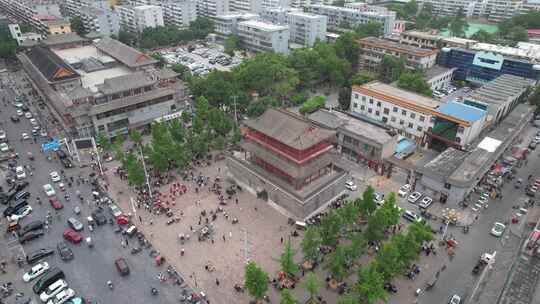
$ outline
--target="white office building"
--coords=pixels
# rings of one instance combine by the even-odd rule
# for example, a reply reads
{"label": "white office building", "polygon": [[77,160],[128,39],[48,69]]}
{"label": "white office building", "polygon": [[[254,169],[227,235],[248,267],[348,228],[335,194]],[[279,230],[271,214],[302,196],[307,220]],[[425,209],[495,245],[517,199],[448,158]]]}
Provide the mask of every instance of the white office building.
{"label": "white office building", "polygon": [[126,27],[129,31],[133,32],[138,33],[142,32],[145,28],[149,28],[161,26],[164,26],[163,11],[161,7],[153,5],[144,5],[140,6],[115,6],[119,13],[122,26]]}
{"label": "white office building", "polygon": [[326,39],[327,23],[327,17],[325,16],[302,12],[300,9],[282,8],[266,8],[261,14],[262,18],[272,23],[277,24],[288,25],[290,32],[290,42],[301,45],[305,47],[312,47],[316,40],[325,41]]}
{"label": "white office building", "polygon": [[341,27],[345,25],[352,27],[372,22],[377,22],[383,25],[383,32],[385,36],[389,35],[392,33],[396,17],[396,13],[385,9],[378,11],[366,11],[355,8],[348,8],[325,5],[311,5],[307,7],[309,13],[327,16],[328,27],[334,29]]}
{"label": "white office building", "polygon": [[266,22],[254,20],[249,20],[238,23],[237,33],[243,46],[247,49],[257,52],[273,52],[285,54],[288,54],[290,33],[288,26],[277,25]]}
{"label": "white office building", "polygon": [[210,17],[212,18],[221,15],[227,14],[230,10],[230,0],[197,0],[197,16]]}

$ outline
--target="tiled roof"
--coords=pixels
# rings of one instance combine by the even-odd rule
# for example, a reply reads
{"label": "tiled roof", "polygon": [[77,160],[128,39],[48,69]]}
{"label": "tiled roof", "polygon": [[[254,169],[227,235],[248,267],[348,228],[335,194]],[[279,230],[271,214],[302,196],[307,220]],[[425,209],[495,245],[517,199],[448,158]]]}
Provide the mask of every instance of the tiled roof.
{"label": "tiled roof", "polygon": [[81,77],[80,75],[67,64],[57,55],[49,49],[40,46],[36,46],[28,51],[26,55],[39,70],[43,75],[49,82],[54,82],[72,79]]}
{"label": "tiled roof", "polygon": [[143,53],[116,40],[107,37],[101,39],[95,43],[96,48],[119,61],[130,68],[134,68],[149,65],[155,64],[159,62],[150,56]]}
{"label": "tiled roof", "polygon": [[103,93],[107,95],[129,90],[135,88],[139,88],[147,86],[152,85],[157,81],[145,73],[143,71],[134,73],[111,78],[105,79],[103,84],[97,86],[99,90]]}

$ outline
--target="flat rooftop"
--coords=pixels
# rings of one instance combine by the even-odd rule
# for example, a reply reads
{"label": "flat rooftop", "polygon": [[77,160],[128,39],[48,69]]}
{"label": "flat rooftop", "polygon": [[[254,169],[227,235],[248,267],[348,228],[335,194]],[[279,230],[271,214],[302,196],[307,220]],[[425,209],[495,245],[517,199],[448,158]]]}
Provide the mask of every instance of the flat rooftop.
{"label": "flat rooftop", "polygon": [[282,26],[273,24],[268,22],[264,22],[255,20],[246,20],[248,21],[244,21],[237,23],[240,25],[256,28],[262,31],[269,31],[267,32],[274,31],[286,30],[290,28],[287,26]]}
{"label": "flat rooftop", "polygon": [[452,101],[445,104],[438,108],[436,112],[447,115],[472,123],[481,119],[486,116],[486,111],[480,109],[472,106],[467,105],[463,103],[455,102]]}
{"label": "flat rooftop", "polygon": [[508,102],[511,99],[515,98],[524,93],[526,89],[534,84],[530,79],[507,74],[504,74],[487,83],[480,88],[471,93],[467,98],[468,99],[479,101],[491,104],[500,104]]}
{"label": "flat rooftop", "polygon": [[391,50],[398,52],[403,53],[409,54],[417,56],[430,56],[435,54],[439,51],[425,48],[421,48],[403,44],[391,40],[374,37],[367,37],[357,40],[360,43]]}
{"label": "flat rooftop", "polygon": [[463,151],[450,147],[445,150],[432,160],[427,163],[422,167],[418,170],[422,173],[431,176],[435,175],[445,179],[447,178],[460,166],[464,159],[468,154],[468,152]]}
{"label": "flat rooftop", "polygon": [[[97,86],[104,83],[105,79],[131,74],[130,69],[121,64],[117,64],[112,67],[105,68],[90,72],[85,71],[81,69],[75,69],[81,76],[82,86],[88,89],[94,93],[98,91]],[[92,58],[99,59],[106,62],[118,62],[111,57],[104,55],[93,45],[90,45],[81,47],[65,49],[53,50],[60,58],[69,63],[79,62],[84,59]]]}
{"label": "flat rooftop", "polygon": [[531,43],[522,44],[518,44],[518,47],[512,47],[492,44],[482,43],[477,43],[470,46],[471,49],[476,50],[487,51],[509,56],[514,57],[537,61],[540,60],[540,45],[530,44]]}
{"label": "flat rooftop", "polygon": [[389,102],[395,101],[402,102],[415,106],[421,106],[432,110],[437,108],[442,105],[442,103],[434,99],[411,92],[398,88],[394,86],[377,81],[376,81],[360,86],[353,86],[353,91],[364,93],[374,93],[379,94],[385,97],[390,97],[391,101],[386,98]]}
{"label": "flat rooftop", "polygon": [[448,73],[457,69],[458,68],[448,68],[438,65],[434,65],[434,66],[424,71],[425,77],[423,77],[427,80],[438,76],[444,74]]}

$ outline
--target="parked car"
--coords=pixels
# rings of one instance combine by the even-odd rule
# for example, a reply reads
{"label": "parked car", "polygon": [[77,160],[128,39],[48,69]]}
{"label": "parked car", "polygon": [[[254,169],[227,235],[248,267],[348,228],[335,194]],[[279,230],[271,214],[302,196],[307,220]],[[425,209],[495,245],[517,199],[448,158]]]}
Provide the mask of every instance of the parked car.
{"label": "parked car", "polygon": [[18,116],[14,115],[13,114],[10,118],[12,122],[16,123],[20,121],[20,118]]}
{"label": "parked car", "polygon": [[417,202],[420,198],[423,195],[419,192],[414,192],[410,194],[407,200],[409,201],[407,202],[413,203],[413,204]]}
{"label": "parked car", "polygon": [[345,183],[345,187],[349,190],[351,191],[355,191],[357,190],[357,186],[355,185],[353,181],[348,181]]}
{"label": "parked car", "polygon": [[60,279],[65,279],[65,274],[59,268],[55,267],[53,267],[34,284],[33,289],[34,293],[39,294],[40,294],[47,289],[46,288],[50,286],[52,284]]}
{"label": "parked car", "polygon": [[73,251],[68,246],[66,242],[62,241],[57,244],[57,249],[60,256],[63,261],[65,261],[72,260],[74,257]]}
{"label": "parked car", "polygon": [[433,202],[432,198],[425,196],[419,204],[418,207],[423,209],[427,209],[432,203]]}
{"label": "parked car", "polygon": [[461,300],[460,296],[459,296],[455,294],[452,296],[451,297],[448,303],[449,304],[461,304]]}
{"label": "parked car", "polygon": [[118,272],[123,276],[129,275],[130,271],[129,267],[125,259],[123,258],[119,258],[115,260],[115,266]]}
{"label": "parked car", "polygon": [[64,207],[63,205],[57,198],[53,198],[49,199],[49,201],[50,205],[56,210],[64,209],[62,208]]}
{"label": "parked car", "polygon": [[25,179],[26,177],[26,173],[23,167],[21,166],[17,166],[15,169],[16,179],[18,180]]}
{"label": "parked car", "polygon": [[32,212],[32,207],[28,205],[27,205],[19,209],[10,216],[10,220],[13,221],[17,221],[23,218]]}
{"label": "parked car", "polygon": [[404,197],[410,192],[411,188],[412,187],[408,184],[404,184],[406,185],[402,185],[399,189],[398,194],[400,197]]}
{"label": "parked car", "polygon": [[37,221],[33,221],[27,224],[20,229],[18,233],[20,238],[22,236],[23,236],[27,233],[35,230],[42,229],[44,225],[44,222],[40,220],[35,220]]}
{"label": "parked car", "polygon": [[63,237],[68,241],[75,244],[80,243],[83,239],[82,235],[74,230],[67,228],[63,233]]}
{"label": "parked car", "polygon": [[55,195],[56,194],[54,189],[50,184],[47,184],[43,185],[43,187],[45,194],[49,197],[51,197]]}
{"label": "parked car", "polygon": [[99,225],[103,225],[107,223],[107,219],[106,217],[101,210],[97,209],[91,213],[92,217],[96,222]]}
{"label": "parked car", "polygon": [[54,250],[53,250],[49,248],[42,248],[37,250],[36,250],[28,254],[26,258],[28,263],[30,264],[35,262],[41,259],[50,255],[54,254]]}
{"label": "parked car", "polygon": [[492,230],[491,228],[491,233],[493,236],[500,237],[502,236],[506,228],[507,227],[503,224],[499,222],[495,222],[493,225]]}
{"label": "parked car", "polygon": [[68,169],[66,168],[72,168],[73,166],[72,162],[67,158],[62,158],[64,159],[60,159],[61,162],[64,167],[64,168]]}
{"label": "parked car", "polygon": [[75,292],[73,289],[69,288],[68,288],[64,290],[63,290],[56,295],[53,299],[48,301],[47,304],[62,304],[69,300],[70,299],[75,296]]}
{"label": "parked car", "polygon": [[49,264],[46,262],[42,262],[33,266],[29,271],[24,274],[23,275],[23,281],[25,282],[29,282],[40,276],[50,269]]}
{"label": "parked car", "polygon": [[118,206],[114,204],[110,204],[109,207],[111,214],[116,218],[121,215],[122,215],[122,211],[121,210]]}
{"label": "parked car", "polygon": [[405,210],[402,215],[406,220],[413,222],[419,222],[423,219],[419,216],[414,212],[409,210]]}
{"label": "parked car", "polygon": [[76,218],[70,217],[67,221],[68,224],[73,230],[78,231],[82,231],[84,227],[82,223],[78,220]]}
{"label": "parked car", "polygon": [[10,151],[9,150],[9,147],[7,143],[3,142],[5,143],[0,143],[0,151],[5,153],[6,152]]}
{"label": "parked car", "polygon": [[67,288],[68,285],[66,281],[62,279],[60,279],[48,286],[40,295],[40,300],[44,302],[47,302],[48,300],[53,298],[64,289]]}
{"label": "parked car", "polygon": [[59,174],[57,173],[59,172],[54,171],[50,173],[50,177],[53,182],[60,182],[61,180],[61,178]]}
{"label": "parked car", "polygon": [[39,229],[39,230],[30,231],[23,236],[19,238],[19,242],[22,244],[23,244],[29,241],[40,237],[44,235],[44,231],[43,229]]}

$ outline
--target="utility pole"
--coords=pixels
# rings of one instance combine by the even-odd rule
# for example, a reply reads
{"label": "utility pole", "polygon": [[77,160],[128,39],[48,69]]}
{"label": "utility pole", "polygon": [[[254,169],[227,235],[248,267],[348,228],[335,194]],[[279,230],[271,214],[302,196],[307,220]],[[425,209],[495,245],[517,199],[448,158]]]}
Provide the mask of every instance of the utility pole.
{"label": "utility pole", "polygon": [[[101,160],[100,153],[98,152],[96,143],[94,137],[91,137],[92,144],[95,155],[96,153],[97,161],[100,171],[100,172],[103,177],[104,172],[103,172]],[[78,156],[78,153],[77,154]]]}
{"label": "utility pole", "polygon": [[236,126],[238,126],[237,111],[236,103],[237,97],[235,94],[234,96],[231,97],[233,97],[234,113]]}
{"label": "utility pole", "polygon": [[139,145],[139,149],[142,160],[143,168],[145,175],[147,185],[149,194],[151,200],[153,200],[153,197],[151,188],[150,181],[147,170],[145,162],[145,159],[143,154],[142,145]]}

